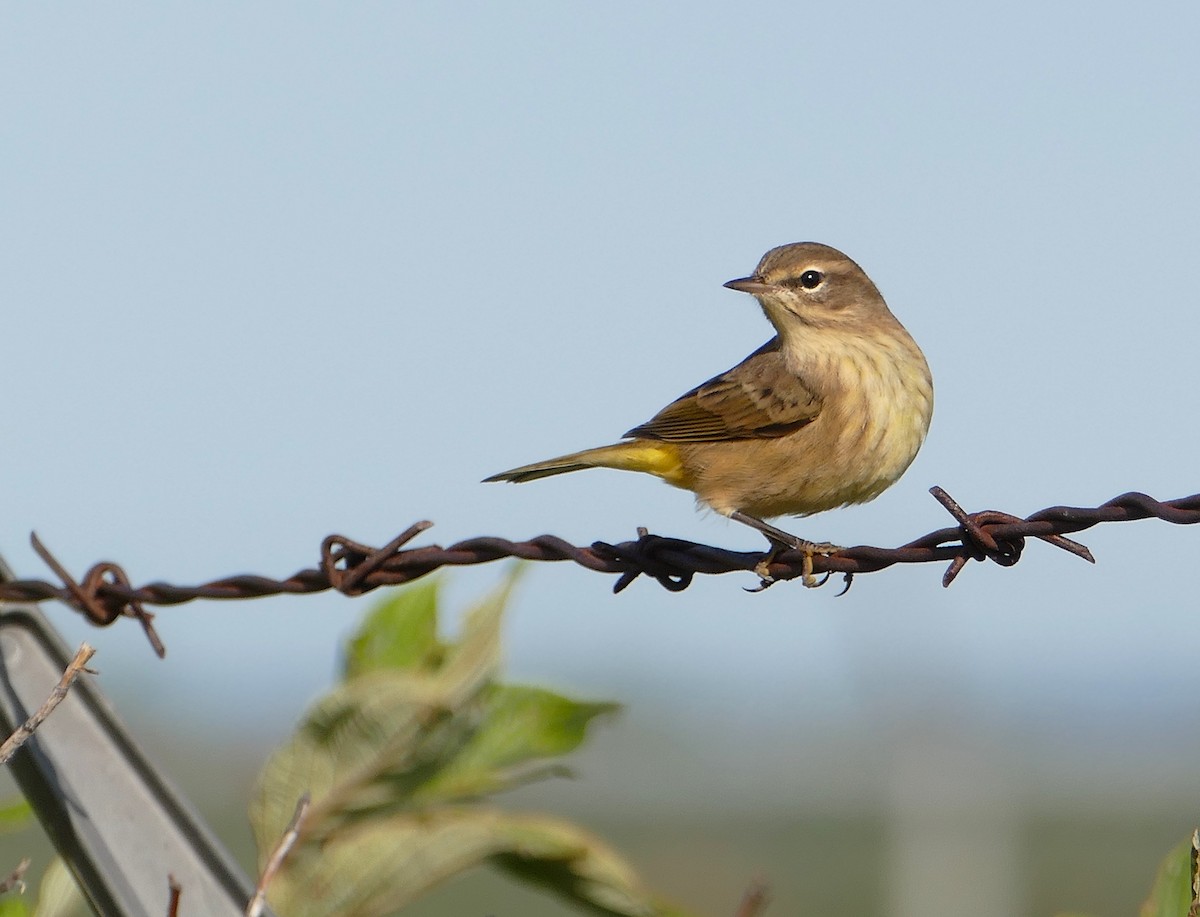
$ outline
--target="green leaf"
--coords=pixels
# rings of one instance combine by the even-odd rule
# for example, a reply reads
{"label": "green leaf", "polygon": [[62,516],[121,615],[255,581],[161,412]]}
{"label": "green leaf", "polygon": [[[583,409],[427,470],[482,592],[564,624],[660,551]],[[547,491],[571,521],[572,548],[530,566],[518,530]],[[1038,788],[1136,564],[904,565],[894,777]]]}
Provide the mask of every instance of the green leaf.
{"label": "green leaf", "polygon": [[665,917],[680,914],[647,895],[629,865],[595,837],[568,823],[545,817],[507,814],[491,808],[446,805],[500,790],[549,771],[554,759],[579,747],[594,719],[617,709],[615,704],[577,701],[538,687],[498,685],[501,624],[517,576],[515,571],[466,615],[457,641],[438,642],[436,587],[407,591],[377,607],[347,647],[344,682],[311,707],[293,738],[272,755],[261,775],[251,814],[262,863],[269,856],[292,817],[297,800],[306,792],[313,798],[294,847],[272,884],[270,897],[278,912],[294,917],[336,914],[340,917],[373,917],[394,912],[450,877],[488,862],[545,887],[593,913],[615,917]]}
{"label": "green leaf", "polygon": [[293,739],[273,754],[264,768],[251,810],[251,820],[261,854],[269,853],[291,819],[297,800],[307,791],[313,799],[305,832],[316,839],[336,829],[345,820],[405,804],[412,787],[424,782],[467,741],[475,725],[465,709],[452,710],[447,703],[444,686],[432,677],[376,670],[346,683],[318,702],[310,711]]}
{"label": "green leaf", "polygon": [[27,800],[22,797],[18,797],[0,805],[0,832],[13,832],[24,828],[30,825],[33,819],[33,811]]}
{"label": "green leaf", "polygon": [[581,744],[592,721],[599,716],[613,713],[620,709],[618,704],[603,702],[580,702],[541,688],[515,685],[495,685],[486,694],[483,723],[445,770],[415,793],[415,800],[421,802],[456,801],[493,793],[547,774],[547,769],[535,770],[528,765],[571,752]]}
{"label": "green leaf", "polygon": [[1139,917],[1188,917],[1195,900],[1193,892],[1196,875],[1196,837],[1193,833],[1193,837],[1176,846],[1160,864],[1150,896],[1139,910]]}
{"label": "green leaf", "polygon": [[450,707],[456,708],[483,689],[498,672],[500,660],[500,625],[511,594],[522,568],[514,565],[505,581],[469,610],[464,619],[461,639],[449,647],[437,677],[442,681]]}
{"label": "green leaf", "polygon": [[367,670],[353,676],[310,708],[295,737],[272,755],[262,773],[250,814],[261,858],[268,856],[291,818],[297,800],[307,791],[312,801],[304,836],[314,842],[339,829],[345,821],[406,806],[415,788],[431,779],[458,754],[483,719],[483,695],[498,670],[500,623],[515,577],[511,576],[466,616],[460,641],[446,646],[440,665],[405,670],[374,668],[365,660],[380,658],[365,651],[361,657]]}
{"label": "green leaf", "polygon": [[0,902],[0,917],[27,917],[30,913],[28,906],[22,898],[10,896],[5,896]]}
{"label": "green leaf", "polygon": [[307,848],[302,859],[293,860],[271,886],[269,897],[276,912],[294,917],[321,917],[332,914],[368,917],[393,913],[448,878],[481,863],[494,849],[495,843],[488,816],[480,812],[461,813],[445,810],[375,819],[346,829],[327,841],[321,849]]}
{"label": "green leaf", "polygon": [[394,591],[389,598],[374,607],[356,633],[347,643],[343,665],[343,677],[347,679],[378,669],[436,669],[440,663],[444,648],[437,638],[439,579],[432,578],[409,587]]}
{"label": "green leaf", "polygon": [[631,867],[597,838],[565,822],[545,817],[511,815],[495,809],[444,807],[358,825],[330,839],[319,851],[310,849],[302,862],[279,876],[269,893],[273,908],[292,917],[343,914],[368,917],[393,913],[448,878],[490,860],[593,912],[614,917],[664,917],[683,914],[656,901],[641,887]]}
{"label": "green leaf", "polygon": [[491,858],[497,866],[529,882],[539,885],[565,899],[594,913],[624,917],[684,917],[685,912],[651,896],[641,885],[633,869],[616,851],[594,836],[571,823],[545,816],[508,815],[497,826],[505,835],[505,848]]}

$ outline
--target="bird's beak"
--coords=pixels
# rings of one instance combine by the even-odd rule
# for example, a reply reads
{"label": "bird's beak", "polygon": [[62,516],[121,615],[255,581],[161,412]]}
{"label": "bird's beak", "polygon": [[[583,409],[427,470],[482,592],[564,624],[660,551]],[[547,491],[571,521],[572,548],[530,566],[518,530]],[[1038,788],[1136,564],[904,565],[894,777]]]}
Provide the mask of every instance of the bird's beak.
{"label": "bird's beak", "polygon": [[723,286],[730,289],[754,295],[762,294],[771,290],[772,286],[753,277],[746,277],[728,281]]}

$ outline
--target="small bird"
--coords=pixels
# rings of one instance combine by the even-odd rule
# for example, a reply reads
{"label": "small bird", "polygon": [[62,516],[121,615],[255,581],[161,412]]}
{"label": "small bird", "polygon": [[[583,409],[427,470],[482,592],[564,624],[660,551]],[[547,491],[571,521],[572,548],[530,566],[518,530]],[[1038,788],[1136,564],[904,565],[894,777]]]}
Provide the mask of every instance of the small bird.
{"label": "small bird", "polygon": [[812,555],[837,552],[837,546],[803,540],[763,521],[764,517],[801,516],[873,499],[896,481],[913,461],[927,433],[933,410],[933,381],[922,351],[889,309],[875,285],[855,262],[833,247],[805,241],[768,250],[751,276],[725,282],[724,287],[754,295],[777,334],[736,366],[689,391],[615,443],[508,470],[484,480],[517,483],[597,466],[652,474],[677,487],[694,492],[698,503],[763,532],[775,548],[758,570],[767,584],[766,566],[779,548],[796,548],[805,552],[804,583],[812,586]]}

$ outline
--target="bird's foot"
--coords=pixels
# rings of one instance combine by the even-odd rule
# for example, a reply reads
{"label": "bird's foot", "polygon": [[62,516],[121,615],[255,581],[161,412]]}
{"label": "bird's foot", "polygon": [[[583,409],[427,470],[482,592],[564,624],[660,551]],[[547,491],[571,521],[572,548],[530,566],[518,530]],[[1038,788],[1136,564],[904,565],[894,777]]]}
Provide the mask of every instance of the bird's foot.
{"label": "bird's foot", "polygon": [[769,571],[770,566],[781,552],[787,550],[798,550],[803,552],[801,575],[803,585],[808,588],[814,588],[824,585],[831,575],[828,571],[819,580],[813,573],[813,559],[817,554],[828,556],[844,549],[840,546],[825,542],[812,542],[792,535],[786,540],[773,536],[768,536],[773,548],[755,567],[754,571],[760,578],[760,586],[752,591],[763,591],[775,582]]}
{"label": "bird's foot", "polygon": [[835,554],[844,548],[827,542],[812,542],[784,531],[758,518],[736,510],[729,517],[750,526],[762,533],[771,543],[772,549],[755,567],[755,573],[760,577],[760,586],[750,591],[763,591],[775,582],[769,571],[770,566],[780,552],[786,550],[801,550],[804,554],[801,577],[804,585],[810,589],[823,585],[829,579],[829,573],[819,580],[813,574],[813,557],[818,554],[823,555]]}

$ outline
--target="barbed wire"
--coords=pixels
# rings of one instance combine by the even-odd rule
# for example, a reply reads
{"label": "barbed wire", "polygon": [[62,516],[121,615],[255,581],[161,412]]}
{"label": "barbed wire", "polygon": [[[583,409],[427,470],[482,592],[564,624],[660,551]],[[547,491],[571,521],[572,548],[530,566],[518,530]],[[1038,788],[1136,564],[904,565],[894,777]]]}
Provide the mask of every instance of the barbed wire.
{"label": "barbed wire", "polygon": [[323,539],[318,567],[303,569],[282,580],[251,574],[231,576],[192,587],[153,582],[135,588],[117,563],[98,562],[76,581],[34,534],[31,538],[35,550],[60,580],[60,585],[40,580],[16,580],[0,583],[0,601],[22,602],[61,601],[101,627],[125,616],[138,619],[159,656],[165,652],[145,605],[171,606],[199,599],[227,600],[336,591],[354,597],[378,588],[410,582],[445,566],[474,565],[511,557],[535,561],[572,561],[588,569],[618,575],[613,591],[621,592],[639,576],[648,576],[670,591],[686,590],[696,575],[754,571],[760,578],[759,588],[815,573],[842,574],[847,590],[854,575],[880,571],[896,564],[948,562],[942,584],[948,587],[970,560],[990,560],[1007,567],[1019,561],[1027,538],[1036,538],[1095,563],[1087,547],[1064,536],[1102,523],[1157,518],[1173,524],[1200,524],[1200,494],[1162,502],[1140,492],[1125,493],[1093,508],[1056,506],[1022,517],[991,510],[967,514],[940,486],[930,491],[955,519],[956,526],[939,529],[896,548],[857,546],[810,557],[795,549],[743,553],[638,530],[636,540],[613,544],[598,542],[582,548],[550,534],[519,542],[497,537],[475,537],[444,548],[437,545],[405,547],[433,523],[417,522],[381,548],[361,544],[336,534]]}

